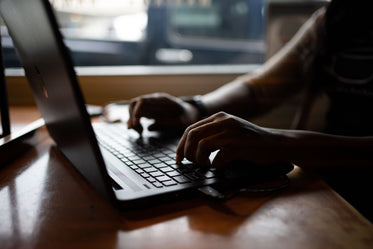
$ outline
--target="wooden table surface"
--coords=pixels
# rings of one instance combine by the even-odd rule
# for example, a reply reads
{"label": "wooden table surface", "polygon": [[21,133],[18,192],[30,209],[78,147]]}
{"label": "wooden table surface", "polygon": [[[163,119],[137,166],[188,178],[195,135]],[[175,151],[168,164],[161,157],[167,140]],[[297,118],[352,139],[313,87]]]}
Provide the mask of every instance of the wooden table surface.
{"label": "wooden table surface", "polygon": [[[279,192],[262,194],[242,194],[224,203],[215,202],[199,196],[193,196],[185,199],[133,211],[119,211],[100,198],[62,156],[48,136],[45,129],[41,129],[38,142],[34,147],[19,155],[16,159],[0,167],[0,248],[163,248],[215,248],[285,248],[289,249],[314,248],[373,248],[373,225],[363,217],[343,199],[332,190],[321,180],[297,167],[289,174],[290,186],[286,189]],[[13,107],[10,112],[14,130],[39,117],[36,108]]]}

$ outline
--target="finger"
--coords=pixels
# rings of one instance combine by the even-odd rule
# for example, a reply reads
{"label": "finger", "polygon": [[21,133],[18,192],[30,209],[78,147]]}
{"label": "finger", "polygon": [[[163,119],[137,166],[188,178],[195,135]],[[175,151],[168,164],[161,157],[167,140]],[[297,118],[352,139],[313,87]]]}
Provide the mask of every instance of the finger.
{"label": "finger", "polygon": [[136,102],[135,100],[132,100],[129,105],[128,108],[129,118],[127,122],[128,129],[132,128],[133,112],[134,104],[135,106]]}
{"label": "finger", "polygon": [[186,142],[190,131],[200,126],[208,123],[211,122],[212,118],[211,117],[207,117],[209,118],[204,119],[193,124],[186,128],[178,144],[176,152],[176,162],[179,163],[185,158],[185,154],[184,154]]}
{"label": "finger", "polygon": [[143,117],[153,118],[152,114],[154,113],[155,107],[154,101],[150,98],[145,96],[141,97],[139,97],[134,100],[130,105],[130,112],[132,123],[133,125],[137,125],[137,124],[142,116]]}
{"label": "finger", "polygon": [[[215,124],[211,127],[206,125],[211,124],[216,120],[224,120],[225,117],[227,117],[227,114],[223,112],[219,112],[195,123],[189,126],[184,132],[184,133],[179,142],[176,153],[176,161],[179,163],[184,159],[185,155],[185,151],[188,146],[186,146],[186,142],[189,140],[191,131],[192,131],[198,128],[204,127],[206,132],[209,132],[204,134],[205,136],[209,136],[213,134],[214,133],[218,133],[221,128],[221,126],[226,126],[225,122],[220,122],[220,124]],[[193,146],[191,142],[189,142],[190,146]]]}
{"label": "finger", "polygon": [[216,139],[220,134],[224,133],[224,127],[223,129],[215,123],[211,122],[202,125],[189,131],[184,147],[184,156],[189,160],[193,162],[206,164],[205,163],[208,161],[204,160],[198,161],[197,157],[199,148],[201,151],[201,155],[203,155],[201,158],[207,154],[210,147],[216,148],[217,146],[221,146],[221,143],[213,145],[214,142],[222,142],[218,140],[220,139]]}
{"label": "finger", "polygon": [[135,115],[138,115],[142,117],[154,118],[161,117],[159,118],[166,117],[173,117],[177,116],[182,113],[183,109],[178,102],[177,104],[178,98],[171,98],[171,96],[160,94],[153,94],[151,95],[146,95],[141,97],[138,101],[140,105],[139,108],[138,113],[135,112]]}
{"label": "finger", "polygon": [[213,115],[208,118],[188,127],[184,133],[180,141],[177,152],[178,158],[182,159],[182,158],[186,157],[190,161],[196,162],[196,151],[198,147],[199,140],[206,138],[215,134],[218,134],[226,130],[232,129],[232,125],[235,125],[235,122],[231,122],[231,119],[226,119],[227,115],[223,113],[219,113],[214,115]]}
{"label": "finger", "polygon": [[139,111],[141,107],[141,100],[137,100],[139,101],[132,101],[129,107],[129,119],[127,123],[128,128],[136,130],[141,136],[143,129],[143,128],[140,121]]}
{"label": "finger", "polygon": [[198,142],[198,146],[197,146],[195,158],[196,158],[196,162],[198,165],[209,166],[211,165],[210,158],[211,153],[226,146],[228,146],[228,141],[224,138],[226,137],[225,132],[221,132],[208,137],[202,139]]}

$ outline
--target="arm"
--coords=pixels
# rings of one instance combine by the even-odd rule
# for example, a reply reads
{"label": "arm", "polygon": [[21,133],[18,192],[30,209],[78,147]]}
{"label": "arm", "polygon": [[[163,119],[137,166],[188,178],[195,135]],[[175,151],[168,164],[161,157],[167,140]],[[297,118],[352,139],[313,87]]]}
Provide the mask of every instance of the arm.
{"label": "arm", "polygon": [[[219,150],[211,165],[215,167],[220,167],[233,160],[247,160],[254,163],[290,162],[307,169],[318,170],[327,170],[335,167],[356,169],[360,167],[366,169],[372,167],[372,160],[373,136],[357,137],[339,136],[309,131],[276,129],[260,127],[238,117],[221,112],[188,127],[180,141],[177,152],[177,161],[180,162],[184,158],[202,165],[210,165],[209,157],[211,152]],[[314,30],[323,14],[320,12],[305,25],[289,44],[266,63],[260,71],[253,75],[247,75],[239,78],[239,80],[204,96],[204,101],[209,111],[213,112],[222,109],[235,114],[240,114],[247,110],[249,115],[255,113],[258,106],[264,106],[263,111],[285,98],[288,94],[302,85],[301,78],[302,51],[307,54],[307,45],[311,41],[316,39]],[[247,106],[253,108],[247,109],[239,109],[234,113],[234,106]],[[249,99],[245,97],[251,95]],[[236,104],[231,105],[232,101]]]}
{"label": "arm", "polygon": [[[320,13],[315,15],[307,22],[303,26],[288,44],[262,66],[261,69],[253,73],[242,76],[214,91],[202,96],[202,101],[206,108],[207,116],[220,111],[224,111],[238,116],[247,117],[252,117],[263,113],[278,105],[289,96],[295,93],[303,87],[303,53],[309,49],[309,44],[315,40],[315,30],[324,13]],[[128,128],[132,128],[141,133],[142,129],[140,121],[140,117],[147,117],[155,120],[154,125],[148,128],[155,130],[180,130],[184,129],[189,125],[197,121],[200,116],[196,107],[178,98],[162,93],[156,93],[147,95],[140,96],[131,100],[129,111],[130,115],[128,122]]]}
{"label": "arm", "polygon": [[[196,123],[188,127],[185,131],[179,143],[176,161],[180,162],[185,158],[200,165],[217,167],[221,167],[234,160],[244,160],[258,164],[263,164],[279,162],[290,162],[307,169],[315,170],[346,166],[356,169],[358,166],[367,167],[372,167],[372,159],[373,137],[355,137],[339,136],[309,131],[277,129],[266,128],[258,126],[236,116],[220,112]],[[211,164],[209,159],[210,153],[219,150]]]}
{"label": "arm", "polygon": [[279,156],[279,160],[291,162],[304,168],[315,170],[340,167],[349,167],[355,170],[362,167],[373,167],[373,162],[372,152],[373,150],[373,136],[358,137],[342,136],[302,130],[274,130],[268,130],[279,136],[281,141],[279,144],[277,154]]}
{"label": "arm", "polygon": [[298,92],[303,87],[305,82],[304,75],[304,56],[310,53],[311,46],[309,46],[317,40],[316,34],[316,30],[324,15],[324,8],[317,12],[308,20],[291,40],[278,52],[272,57],[256,72],[242,76],[214,91],[202,96],[202,100],[205,105],[209,115],[222,111],[240,116],[251,117],[262,114],[279,104],[290,96]]}

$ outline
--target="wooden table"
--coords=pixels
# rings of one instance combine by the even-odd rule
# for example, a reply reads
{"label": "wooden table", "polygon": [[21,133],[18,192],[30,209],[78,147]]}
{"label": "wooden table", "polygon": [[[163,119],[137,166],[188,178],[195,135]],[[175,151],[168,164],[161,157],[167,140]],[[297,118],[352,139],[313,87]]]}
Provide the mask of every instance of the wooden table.
{"label": "wooden table", "polygon": [[[363,217],[352,207],[318,178],[298,168],[289,174],[290,186],[282,191],[268,194],[242,194],[224,203],[217,203],[198,196],[135,211],[119,211],[101,199],[61,155],[47,135],[46,130],[42,128],[39,141],[33,148],[18,156],[15,160],[0,168],[0,248],[160,248],[204,248],[266,248],[270,249],[279,248],[373,248],[373,225]],[[16,129],[37,118],[39,114],[35,108],[16,107],[11,110],[11,119]]]}

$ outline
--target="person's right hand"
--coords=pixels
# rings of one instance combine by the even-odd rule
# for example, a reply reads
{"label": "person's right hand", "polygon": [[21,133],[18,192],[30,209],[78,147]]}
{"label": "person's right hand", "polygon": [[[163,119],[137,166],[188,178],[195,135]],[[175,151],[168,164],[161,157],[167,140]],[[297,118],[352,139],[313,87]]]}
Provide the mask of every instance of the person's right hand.
{"label": "person's right hand", "polygon": [[[179,142],[176,153],[176,162],[181,163],[184,158],[200,166],[220,168],[225,166],[234,161],[245,161],[259,165],[270,164],[283,161],[283,157],[284,153],[279,153],[283,148],[283,135],[281,130],[261,127],[239,117],[222,112],[219,112],[189,126],[185,131]],[[210,154],[217,150],[216,156],[210,163]]]}
{"label": "person's right hand", "polygon": [[154,123],[148,127],[148,130],[153,131],[183,131],[186,127],[195,122],[198,121],[198,110],[190,104],[185,102],[179,98],[173,96],[166,93],[156,93],[152,94],[144,95],[135,98],[130,101],[129,110],[129,119],[127,123],[129,129],[135,129],[141,135],[143,128],[140,122],[140,117],[145,117],[154,120]]}

